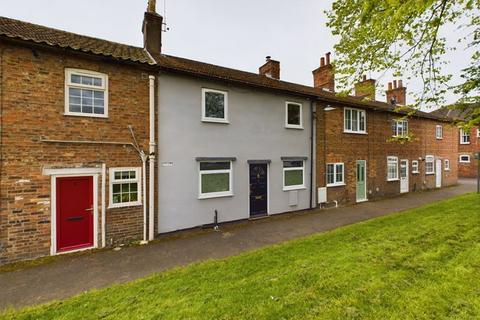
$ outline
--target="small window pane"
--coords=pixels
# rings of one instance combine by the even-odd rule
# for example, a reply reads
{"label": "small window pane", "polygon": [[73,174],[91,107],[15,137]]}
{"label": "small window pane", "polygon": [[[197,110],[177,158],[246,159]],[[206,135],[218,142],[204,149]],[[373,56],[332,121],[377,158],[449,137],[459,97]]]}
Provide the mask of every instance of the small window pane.
{"label": "small window pane", "polygon": [[201,192],[203,193],[224,192],[229,191],[230,188],[229,183],[229,173],[217,173],[213,174],[202,174],[201,177],[202,181],[201,182]]}
{"label": "small window pane", "polygon": [[131,183],[130,186],[130,192],[136,192],[137,190],[137,185],[138,187],[137,183]]}
{"label": "small window pane", "polygon": [[200,169],[201,171],[212,170],[226,170],[230,169],[230,162],[201,162],[200,165]]}
{"label": "small window pane", "polygon": [[96,86],[102,86],[102,79],[100,78],[94,78],[93,80],[93,84]]}
{"label": "small window pane", "polygon": [[121,188],[120,184],[114,184],[113,187],[113,193],[119,193],[121,192]]}
{"label": "small window pane", "polygon": [[129,191],[129,184],[122,184],[121,187],[121,192],[124,193],[128,193]]}
{"label": "small window pane", "polygon": [[303,185],[303,170],[288,170],[284,172],[285,176],[285,186],[290,186]]}
{"label": "small window pane", "polygon": [[138,200],[138,193],[136,192],[132,193],[130,193],[130,201],[133,202]]}
{"label": "small window pane", "polygon": [[114,204],[121,203],[121,195],[119,194],[114,194],[112,198],[112,201]]}
{"label": "small window pane", "polygon": [[205,117],[221,119],[225,119],[225,96],[223,93],[211,92],[206,91],[205,94]]}
{"label": "small window pane", "polygon": [[300,105],[292,104],[288,104],[287,109],[288,110],[287,115],[288,116],[287,123],[290,125],[301,125],[301,120],[300,122],[301,116],[301,109]]}
{"label": "small window pane", "polygon": [[70,112],[81,112],[81,106],[79,105],[70,104],[69,109]]}
{"label": "small window pane", "polygon": [[303,161],[284,161],[283,163],[283,167],[285,168],[302,167],[303,167]]}

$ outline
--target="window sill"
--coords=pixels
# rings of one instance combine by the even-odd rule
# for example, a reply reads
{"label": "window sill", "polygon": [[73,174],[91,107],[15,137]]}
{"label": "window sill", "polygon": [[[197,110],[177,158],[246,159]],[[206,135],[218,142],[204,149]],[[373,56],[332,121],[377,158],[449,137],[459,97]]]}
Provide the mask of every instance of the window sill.
{"label": "window sill", "polygon": [[304,127],[303,126],[289,125],[285,125],[285,128],[288,129],[304,130]]}
{"label": "window sill", "polygon": [[207,123],[215,123],[224,124],[228,124],[231,123],[227,120],[223,119],[207,118],[202,118],[202,120],[200,121]]}
{"label": "window sill", "polygon": [[425,173],[425,175],[434,175],[435,173],[436,172],[433,172],[429,173]]}
{"label": "window sill", "polygon": [[470,145],[470,142],[460,142],[460,145]]}
{"label": "window sill", "polygon": [[348,134],[354,134],[363,135],[367,135],[369,134],[365,131],[354,131],[344,130],[343,133]]}
{"label": "window sill", "polygon": [[208,199],[218,198],[227,197],[233,197],[234,194],[229,192],[230,193],[221,193],[211,194],[199,195],[198,198],[199,200]]}
{"label": "window sill", "polygon": [[117,204],[108,204],[110,205],[106,208],[109,209],[114,209],[119,208],[132,207],[141,206],[143,205],[141,201],[136,201],[138,202],[133,202]]}
{"label": "window sill", "polygon": [[334,184],[327,184],[327,187],[337,187],[346,186],[346,184],[344,183],[336,183]]}
{"label": "window sill", "polygon": [[387,182],[392,182],[399,181],[399,179],[397,178],[395,179],[387,179]]}
{"label": "window sill", "polygon": [[443,138],[436,137],[438,138],[435,139],[439,140],[443,140]]}
{"label": "window sill", "polygon": [[77,113],[66,112],[65,111],[64,116],[84,117],[91,118],[100,118],[107,119],[108,117],[108,115],[92,114]]}
{"label": "window sill", "polygon": [[297,186],[283,187],[283,191],[291,191],[300,190],[304,190],[308,189],[306,187],[302,185],[303,186]]}
{"label": "window sill", "polygon": [[412,171],[412,174],[419,174],[419,171]]}
{"label": "window sill", "polygon": [[447,172],[451,170],[449,169],[444,169],[444,171],[448,171]]}
{"label": "window sill", "polygon": [[460,161],[459,162],[459,163],[464,164],[470,164],[470,162]]}

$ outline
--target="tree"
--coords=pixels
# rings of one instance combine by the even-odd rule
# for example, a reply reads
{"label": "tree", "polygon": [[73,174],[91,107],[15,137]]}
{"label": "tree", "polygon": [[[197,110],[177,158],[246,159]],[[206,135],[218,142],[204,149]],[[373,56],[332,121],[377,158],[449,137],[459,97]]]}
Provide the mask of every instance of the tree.
{"label": "tree", "polygon": [[[336,72],[340,75],[338,81],[341,88],[351,88],[353,83],[368,71],[384,73],[391,70],[395,76],[410,74],[421,77],[424,86],[421,94],[415,96],[415,102],[412,106],[412,111],[422,106],[439,106],[445,103],[446,92],[457,92],[463,97],[455,104],[454,108],[465,108],[475,106],[475,110],[467,121],[469,125],[480,125],[480,67],[480,9],[480,0],[334,0],[331,10],[327,12],[328,24],[333,34],[339,37],[339,41],[335,48],[337,55],[335,64]],[[442,70],[446,63],[445,52],[456,49],[448,46],[445,38],[442,34],[442,28],[454,28],[459,41],[468,45],[474,52],[471,63],[465,70],[461,70],[462,83],[452,86],[447,85],[453,76]]]}

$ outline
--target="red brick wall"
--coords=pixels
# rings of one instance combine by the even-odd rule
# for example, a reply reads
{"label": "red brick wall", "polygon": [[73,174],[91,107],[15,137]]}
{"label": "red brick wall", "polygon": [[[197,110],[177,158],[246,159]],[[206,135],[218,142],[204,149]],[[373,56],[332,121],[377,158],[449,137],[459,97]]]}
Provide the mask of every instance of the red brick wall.
{"label": "red brick wall", "polygon": [[478,160],[475,159],[474,155],[476,152],[480,152],[480,138],[477,134],[477,128],[472,128],[470,132],[470,144],[460,144],[460,137],[457,141],[458,147],[458,160],[461,155],[470,155],[470,163],[459,163],[459,177],[472,178],[477,177],[478,171]]}
{"label": "red brick wall", "polygon": [[[442,186],[451,185],[457,183],[457,165],[455,139],[458,139],[457,130],[442,123],[444,134],[443,140],[437,140],[435,134],[436,125],[441,123],[436,121],[422,118],[409,118],[409,132],[414,134],[414,141],[403,144],[387,141],[392,137],[391,120],[397,118],[393,113],[367,110],[367,134],[352,134],[343,132],[343,106],[333,106],[337,109],[327,112],[323,111],[325,106],[318,104],[317,109],[317,186],[321,187],[325,186],[325,173],[326,163],[343,162],[345,167],[345,186],[327,187],[328,201],[336,200],[341,204],[352,203],[356,202],[356,160],[367,160],[367,195],[368,199],[374,199],[396,195],[400,193],[400,181],[387,182],[387,156],[393,156],[409,160],[409,191],[429,189],[435,187],[435,175],[425,175],[425,161],[419,161],[420,174],[412,174],[411,166],[412,160],[425,159],[425,155],[434,155],[436,159],[442,159]],[[444,159],[450,159],[450,171],[443,171]]]}
{"label": "red brick wall", "polygon": [[[50,253],[50,231],[51,225],[50,196],[50,177],[42,174],[43,168],[100,167],[103,162],[107,167],[106,204],[108,208],[108,167],[141,167],[141,162],[137,152],[131,146],[115,145],[95,145],[48,143],[39,141],[41,137],[58,140],[83,140],[131,142],[132,138],[127,126],[132,125],[141,148],[148,151],[148,114],[149,110],[148,91],[148,73],[137,66],[102,61],[46,49],[31,49],[2,42],[0,49],[2,103],[1,118],[1,149],[2,153],[0,191],[1,208],[0,219],[1,230],[0,247],[0,264],[47,255]],[[109,74],[109,115],[108,119],[70,116],[64,116],[65,68],[84,69]],[[143,206],[118,209],[106,209],[107,244],[142,238]],[[98,212],[100,216],[100,184]]]}

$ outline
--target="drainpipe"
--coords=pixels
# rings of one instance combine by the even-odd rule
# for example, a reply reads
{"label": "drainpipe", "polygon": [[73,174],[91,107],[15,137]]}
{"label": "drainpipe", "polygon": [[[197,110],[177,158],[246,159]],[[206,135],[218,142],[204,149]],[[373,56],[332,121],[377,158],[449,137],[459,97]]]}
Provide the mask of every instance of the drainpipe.
{"label": "drainpipe", "polygon": [[313,206],[314,188],[313,178],[314,174],[314,147],[316,139],[315,138],[315,134],[314,127],[315,121],[314,102],[315,101],[311,100],[310,105],[310,209],[313,209],[314,205]]}
{"label": "drainpipe", "polygon": [[101,229],[102,247],[106,247],[106,201],[105,197],[106,191],[106,164],[102,162],[101,171],[102,176],[101,179],[102,188],[101,191],[101,220],[102,222]]}
{"label": "drainpipe", "polygon": [[143,239],[142,244],[146,244],[148,242],[147,233],[147,198],[146,177],[146,163],[148,159],[148,157],[142,150],[140,154],[140,155],[142,162],[142,190],[143,200],[142,198],[143,206]]}
{"label": "drainpipe", "polygon": [[154,105],[155,87],[155,76],[151,75],[149,77],[149,110],[150,130],[149,153],[149,240],[154,240],[154,173],[155,151],[155,114]]}

